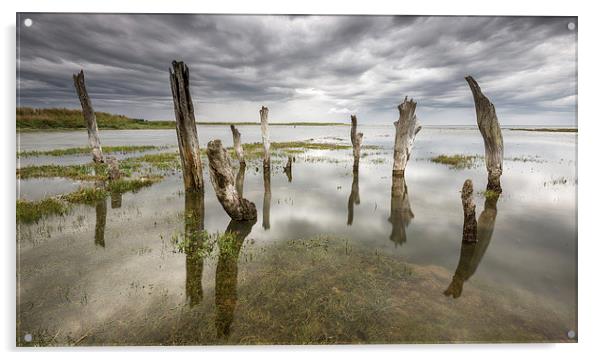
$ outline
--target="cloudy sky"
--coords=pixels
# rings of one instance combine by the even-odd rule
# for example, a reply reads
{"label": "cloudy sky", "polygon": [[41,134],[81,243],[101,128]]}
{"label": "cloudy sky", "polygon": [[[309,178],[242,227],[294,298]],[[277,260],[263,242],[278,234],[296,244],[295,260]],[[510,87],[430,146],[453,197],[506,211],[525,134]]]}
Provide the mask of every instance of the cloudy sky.
{"label": "cloudy sky", "polygon": [[[270,107],[270,121],[348,121],[350,113],[356,113],[360,122],[386,124],[398,119],[396,106],[406,94],[418,102],[417,114],[424,125],[475,124],[471,92],[463,77],[471,74],[495,104],[501,124],[568,125],[576,123],[577,29],[570,30],[568,24],[577,18],[353,16],[133,15],[83,14],[19,14],[17,21],[17,77],[20,106],[80,108],[72,83],[72,74],[83,68],[86,74],[86,84],[96,110],[149,119],[174,119],[168,72],[172,59],[184,60],[189,66],[197,121],[258,121],[261,104]],[[22,25],[25,18],[33,19],[32,27]]]}

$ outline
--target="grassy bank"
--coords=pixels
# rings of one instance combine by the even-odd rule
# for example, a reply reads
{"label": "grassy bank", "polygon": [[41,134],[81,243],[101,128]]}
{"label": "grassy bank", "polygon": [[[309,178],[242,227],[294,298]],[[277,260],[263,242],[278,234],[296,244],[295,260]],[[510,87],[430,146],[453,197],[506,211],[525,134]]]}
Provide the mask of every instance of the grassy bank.
{"label": "grassy bank", "polygon": [[542,132],[552,132],[571,133],[577,133],[579,129],[575,128],[511,128],[508,130],[517,131],[521,131]]}
{"label": "grassy bank", "polygon": [[[79,155],[86,154],[91,154],[91,149],[88,147],[77,147],[73,148],[57,149],[43,151],[20,151],[17,153],[17,157],[53,156]],[[138,152],[161,149],[163,147],[148,145],[144,145],[140,146],[103,146],[102,149],[104,154],[113,154],[118,153],[123,154],[133,152]]]}
{"label": "grassy bank", "polygon": [[[16,113],[16,127],[18,131],[29,131],[76,130],[84,130],[86,126],[80,109],[52,108],[40,109],[25,107],[19,107]],[[116,115],[104,112],[95,112],[99,129],[125,130],[136,129],[175,129],[175,121],[150,121],[142,119],[135,119],[127,117],[123,115]],[[310,122],[288,122],[284,123],[271,123],[270,126],[347,126],[347,123],[327,122],[314,123]],[[223,126],[232,124],[239,125],[250,125],[259,126],[260,122],[198,122],[199,125],[206,126]]]}

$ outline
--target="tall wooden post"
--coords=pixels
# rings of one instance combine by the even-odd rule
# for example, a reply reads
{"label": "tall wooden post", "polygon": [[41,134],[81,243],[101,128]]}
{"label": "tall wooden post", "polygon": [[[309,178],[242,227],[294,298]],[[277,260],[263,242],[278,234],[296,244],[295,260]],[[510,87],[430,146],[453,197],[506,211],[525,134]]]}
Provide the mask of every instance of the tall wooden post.
{"label": "tall wooden post", "polygon": [[92,103],[85,86],[84,73],[82,69],[78,74],[73,75],[74,84],[81,104],[83,116],[86,123],[89,145],[92,152],[93,161],[96,163],[100,163],[104,162],[96,118],[92,105]]}
{"label": "tall wooden post", "polygon": [[407,95],[403,102],[398,106],[399,114],[399,120],[394,123],[396,131],[395,139],[393,173],[394,176],[404,176],[406,166],[410,158],[411,151],[414,143],[415,137],[421,129],[421,125],[419,123],[415,114],[416,104],[412,99],[408,100]]}
{"label": "tall wooden post", "polygon": [[260,110],[261,129],[263,146],[264,148],[264,155],[263,164],[264,168],[266,167],[270,167],[270,144],[268,124],[268,108],[263,106],[262,106]]}
{"label": "tall wooden post", "polygon": [[351,141],[353,148],[353,154],[354,158],[353,171],[355,172],[358,170],[359,166],[360,153],[361,145],[363,137],[363,133],[357,133],[357,119],[356,115],[351,115],[351,120],[352,124],[351,129]]}
{"label": "tall wooden post", "polygon": [[198,139],[193,103],[189,88],[189,71],[187,66],[182,62],[173,61],[170,70],[170,81],[173,99],[176,122],[176,129],[185,187],[186,191],[203,191],[202,163]]}
{"label": "tall wooden post", "polygon": [[209,161],[209,166],[211,181],[217,197],[223,208],[233,220],[252,220],[257,218],[257,212],[255,204],[242,197],[237,190],[230,158],[227,151],[223,148],[220,140],[213,140],[208,143],[207,150],[207,154]]}
{"label": "tall wooden post", "polygon": [[468,83],[472,92],[475,104],[477,123],[485,144],[486,165],[488,173],[488,180],[487,189],[500,193],[502,192],[500,180],[503,168],[503,141],[502,134],[497,117],[494,105],[490,101],[482,92],[479,85],[470,75],[465,78]]}
{"label": "tall wooden post", "polygon": [[244,153],[243,148],[241,144],[241,135],[239,131],[234,125],[230,125],[233,137],[233,145],[235,152],[235,153],[240,164],[245,164]]}

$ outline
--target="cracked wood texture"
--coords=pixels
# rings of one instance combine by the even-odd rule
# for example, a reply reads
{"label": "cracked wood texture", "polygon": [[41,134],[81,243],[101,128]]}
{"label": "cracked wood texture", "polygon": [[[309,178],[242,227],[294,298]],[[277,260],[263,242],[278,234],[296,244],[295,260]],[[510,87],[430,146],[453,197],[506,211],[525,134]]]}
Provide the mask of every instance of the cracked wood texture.
{"label": "cracked wood texture", "polygon": [[464,216],[463,231],[462,242],[467,242],[471,243],[477,241],[477,223],[476,219],[475,210],[476,206],[473,200],[473,185],[471,180],[467,179],[464,183],[461,194]]}
{"label": "cracked wood texture", "polygon": [[262,139],[264,150],[264,156],[263,163],[264,167],[270,167],[270,144],[268,124],[268,108],[263,106],[262,106],[260,110],[261,129]]}
{"label": "cracked wood texture", "polygon": [[243,148],[241,142],[241,135],[238,129],[233,125],[230,126],[232,132],[233,138],[233,144],[235,152],[240,165],[245,164],[244,153]]}
{"label": "cracked wood texture", "polygon": [[237,191],[235,179],[230,158],[227,151],[224,149],[220,140],[213,140],[208,143],[207,150],[207,154],[209,161],[209,169],[211,181],[217,197],[223,208],[233,220],[252,220],[257,218],[257,212],[255,204],[243,198],[241,194]]}
{"label": "cracked wood texture", "polygon": [[465,78],[469,85],[474,98],[478,127],[484,140],[486,156],[486,165],[488,173],[488,180],[487,189],[500,193],[502,190],[500,180],[502,174],[503,164],[503,141],[502,134],[497,117],[494,105],[490,101],[482,92],[479,85],[470,75]]}
{"label": "cracked wood texture", "polygon": [[409,160],[415,137],[421,129],[421,125],[419,123],[415,114],[416,102],[412,99],[408,100],[407,95],[403,102],[398,107],[399,113],[399,117],[398,121],[394,122],[396,133],[395,138],[394,153],[393,176],[404,176],[406,167]]}
{"label": "cracked wood texture", "polygon": [[356,115],[351,115],[351,120],[352,124],[351,129],[351,140],[353,148],[353,155],[354,159],[353,170],[357,171],[359,167],[360,151],[363,137],[363,133],[357,133],[357,119]]}
{"label": "cracked wood texture", "polygon": [[92,155],[94,163],[103,163],[104,161],[97,123],[91,100],[86,89],[83,69],[77,74],[73,75],[74,84],[81,104],[83,116],[86,123],[89,145],[92,150]]}
{"label": "cracked wood texture", "polygon": [[189,88],[189,71],[187,66],[182,62],[173,61],[170,70],[170,81],[173,99],[176,122],[176,129],[184,181],[186,190],[203,191],[202,163],[199,146],[193,103]]}

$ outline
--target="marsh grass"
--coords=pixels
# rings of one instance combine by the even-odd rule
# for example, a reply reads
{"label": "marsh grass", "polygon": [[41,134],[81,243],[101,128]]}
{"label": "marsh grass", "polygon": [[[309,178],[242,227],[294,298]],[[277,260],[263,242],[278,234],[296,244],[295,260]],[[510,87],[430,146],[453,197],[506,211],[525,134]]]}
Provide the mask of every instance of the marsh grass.
{"label": "marsh grass", "polygon": [[481,159],[481,157],[474,155],[466,155],[456,154],[454,155],[441,155],[431,158],[430,161],[436,163],[447,165],[449,168],[458,170],[461,169],[467,169],[474,168],[477,164],[477,160]]}
{"label": "marsh grass", "polygon": [[55,215],[60,216],[67,214],[71,208],[61,200],[54,198],[48,198],[40,201],[17,200],[16,205],[16,219],[17,223],[22,223],[29,224],[38,222],[42,218]]}
{"label": "marsh grass", "polygon": [[[17,158],[23,157],[48,156],[60,156],[75,155],[90,154],[92,150],[88,147],[76,147],[74,148],[56,149],[44,151],[23,151],[17,152]],[[113,154],[117,153],[124,154],[128,153],[162,149],[163,147],[148,145],[143,145],[141,146],[103,146],[102,149],[104,154]]]}

